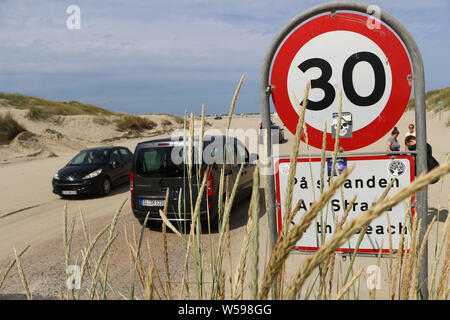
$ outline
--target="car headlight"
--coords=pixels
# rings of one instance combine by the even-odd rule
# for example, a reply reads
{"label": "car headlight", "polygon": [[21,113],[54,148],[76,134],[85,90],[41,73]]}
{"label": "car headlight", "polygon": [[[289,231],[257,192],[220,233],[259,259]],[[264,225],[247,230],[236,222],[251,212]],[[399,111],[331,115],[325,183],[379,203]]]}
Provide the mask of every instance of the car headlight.
{"label": "car headlight", "polygon": [[100,169],[98,169],[83,177],[83,179],[90,179],[98,176],[102,171],[101,167]]}
{"label": "car headlight", "polygon": [[59,177],[58,172],[56,173],[55,174],[53,178],[57,180],[59,180]]}

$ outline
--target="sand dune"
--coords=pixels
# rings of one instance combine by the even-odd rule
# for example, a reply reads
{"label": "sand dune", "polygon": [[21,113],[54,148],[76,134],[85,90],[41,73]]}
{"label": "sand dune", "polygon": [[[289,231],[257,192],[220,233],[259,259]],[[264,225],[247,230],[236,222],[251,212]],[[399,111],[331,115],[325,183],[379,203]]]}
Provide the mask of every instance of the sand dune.
{"label": "sand dune", "polygon": [[149,119],[155,122],[158,126],[150,130],[144,130],[139,132],[134,130],[122,131],[118,130],[114,122],[122,116],[119,115],[103,116],[85,115],[80,115],[52,116],[48,119],[41,121],[37,120],[33,121],[28,119],[26,116],[27,111],[8,107],[0,106],[0,113],[10,112],[16,121],[24,127],[27,131],[21,133],[8,143],[5,139],[1,139],[0,148],[0,165],[13,162],[58,155],[73,154],[87,147],[95,146],[101,144],[109,145],[117,143],[123,140],[142,138],[149,138],[169,133],[176,129],[180,129],[180,125],[171,115],[144,115],[140,117]]}

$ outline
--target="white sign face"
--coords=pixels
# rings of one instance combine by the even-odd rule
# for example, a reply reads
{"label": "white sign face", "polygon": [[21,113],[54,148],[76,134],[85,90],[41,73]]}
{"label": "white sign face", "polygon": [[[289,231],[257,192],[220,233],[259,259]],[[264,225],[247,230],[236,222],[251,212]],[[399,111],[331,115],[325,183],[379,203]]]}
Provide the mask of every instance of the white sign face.
{"label": "white sign face", "polygon": [[[410,156],[397,156],[395,160],[387,156],[367,156],[365,157],[356,157],[338,158],[336,167],[339,172],[355,163],[355,168],[342,187],[342,192],[338,190],[310,227],[296,245],[297,249],[311,251],[317,250],[323,239],[328,240],[334,234],[336,226],[334,216],[340,220],[354,196],[357,195],[357,199],[350,209],[346,223],[369,209],[371,205],[379,199],[393,178],[394,184],[388,196],[411,183],[414,177],[414,159]],[[389,228],[387,214],[389,214],[393,248],[397,250],[402,230],[406,228],[405,236],[409,238],[409,229],[404,224],[405,215],[408,211],[408,204],[401,203],[371,222],[359,247],[359,252],[370,253],[378,253],[383,240],[383,252],[389,252]],[[298,222],[311,205],[320,198],[320,169],[321,165],[320,158],[312,159],[298,159],[296,173],[296,180],[293,196],[293,208],[302,198],[303,204],[293,220],[294,224]],[[280,230],[284,213],[285,192],[288,180],[288,170],[281,170],[289,164],[289,159],[280,159],[276,165],[281,169],[277,171],[276,181],[277,185],[277,200],[282,205],[278,213],[278,225]],[[354,250],[360,233],[355,233],[339,251],[347,252]],[[324,191],[328,186],[328,181],[331,170],[331,159],[328,159],[324,178],[325,182]]]}
{"label": "white sign face", "polygon": [[[296,54],[289,69],[287,84],[291,104],[296,105],[292,93],[301,101],[303,100],[304,90],[308,81],[322,78],[322,85],[313,85],[310,90],[309,99],[317,104],[317,110],[305,113],[305,120],[309,125],[318,130],[323,130],[324,120],[328,122],[327,132],[331,134],[332,113],[338,111],[338,90],[343,87],[343,78],[348,84],[348,89],[342,93],[343,112],[349,112],[353,118],[353,131],[360,130],[375,120],[385,107],[390,96],[392,87],[392,73],[387,57],[377,44],[370,39],[356,32],[344,31],[332,31],[318,36],[306,43]],[[358,63],[354,64],[350,62],[353,56],[359,53],[366,53],[367,58]],[[376,82],[385,84],[381,87],[376,89]],[[361,99],[365,105],[359,105]]]}
{"label": "white sign face", "polygon": [[355,150],[371,144],[381,138],[394,127],[402,115],[410,98],[412,73],[409,58],[403,45],[397,36],[382,22],[377,29],[368,27],[366,14],[342,13],[319,15],[300,25],[285,38],[278,49],[271,68],[270,84],[273,88],[271,92],[272,99],[279,118],[291,132],[295,134],[299,116],[299,109],[295,98],[302,103],[307,83],[311,83],[305,115],[305,126],[308,132],[308,143],[321,150],[324,133],[326,137],[326,150],[334,150],[336,136],[333,127],[334,114],[338,112],[339,92],[342,92],[342,111],[352,119],[351,132],[344,128],[341,133],[338,145],[346,151]]}

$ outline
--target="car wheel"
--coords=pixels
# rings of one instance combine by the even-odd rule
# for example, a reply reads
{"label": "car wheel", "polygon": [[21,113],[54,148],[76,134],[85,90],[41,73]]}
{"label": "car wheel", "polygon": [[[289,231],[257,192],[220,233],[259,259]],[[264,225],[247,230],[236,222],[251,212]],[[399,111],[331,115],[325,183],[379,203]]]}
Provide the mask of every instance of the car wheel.
{"label": "car wheel", "polygon": [[108,195],[111,191],[112,186],[111,183],[111,179],[110,181],[109,177],[104,177],[101,183],[101,191],[102,195]]}

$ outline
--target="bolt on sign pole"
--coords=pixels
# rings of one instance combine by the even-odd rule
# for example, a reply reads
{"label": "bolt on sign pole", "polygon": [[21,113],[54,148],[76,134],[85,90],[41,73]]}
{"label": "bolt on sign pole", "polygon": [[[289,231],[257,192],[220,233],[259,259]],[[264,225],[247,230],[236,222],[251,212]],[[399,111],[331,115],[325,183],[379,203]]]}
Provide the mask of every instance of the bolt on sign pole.
{"label": "bolt on sign pole", "polygon": [[[366,14],[372,14],[374,6],[366,3],[354,1],[335,1],[315,6],[294,17],[278,34],[271,43],[264,59],[260,76],[260,93],[262,126],[263,130],[266,156],[270,170],[267,177],[268,181],[266,193],[268,202],[268,214],[271,244],[273,249],[277,236],[276,203],[274,180],[274,168],[271,139],[270,98],[272,91],[276,89],[269,82],[272,64],[277,51],[287,36],[304,22],[309,19],[324,13],[334,13],[338,11],[354,11]],[[382,9],[377,7],[379,15],[375,17],[392,29],[403,43],[407,50],[411,60],[413,73],[412,78],[414,85],[416,135],[417,137],[416,172],[417,176],[427,171],[426,154],[426,120],[424,68],[420,51],[413,37],[401,22]],[[420,299],[428,299],[428,246],[425,246],[423,257],[420,267],[418,283]],[[421,192],[416,194],[416,201],[415,210],[422,222],[426,224],[428,208],[427,197],[427,187]],[[423,240],[427,226],[423,226],[420,231],[420,243]]]}

